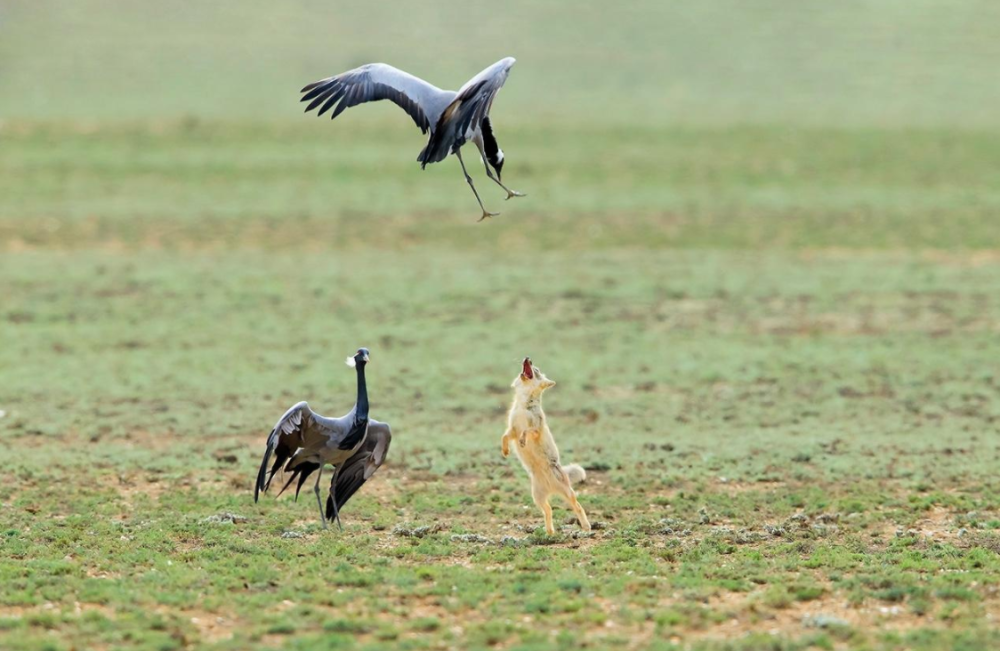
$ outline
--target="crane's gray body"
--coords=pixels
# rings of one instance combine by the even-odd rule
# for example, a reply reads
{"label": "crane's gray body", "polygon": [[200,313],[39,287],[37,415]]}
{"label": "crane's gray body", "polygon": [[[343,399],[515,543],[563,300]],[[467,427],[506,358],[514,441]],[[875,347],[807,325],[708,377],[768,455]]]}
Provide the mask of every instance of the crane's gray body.
{"label": "crane's gray body", "polygon": [[[254,500],[258,500],[260,492],[267,492],[273,478],[279,471],[291,474],[282,492],[297,478],[296,497],[306,479],[315,471],[319,471],[314,489],[324,528],[326,519],[319,494],[319,484],[325,464],[333,465],[335,469],[331,481],[326,512],[339,521],[339,509],[383,463],[391,440],[391,432],[388,425],[370,418],[364,367],[368,359],[367,349],[360,349],[357,356],[358,388],[358,399],[350,411],[340,418],[329,418],[315,413],[304,400],[290,408],[277,422],[268,437],[267,444],[255,485]],[[273,454],[275,460],[268,473],[268,464]]]}
{"label": "crane's gray body", "polygon": [[357,408],[356,404],[345,416],[337,418],[329,418],[313,412],[306,401],[302,401],[290,408],[277,422],[268,440],[268,447],[275,450],[280,443],[297,448],[288,461],[286,469],[293,470],[302,463],[309,462],[334,465],[339,465],[351,457],[364,442],[372,420],[366,419],[360,439],[354,432]]}

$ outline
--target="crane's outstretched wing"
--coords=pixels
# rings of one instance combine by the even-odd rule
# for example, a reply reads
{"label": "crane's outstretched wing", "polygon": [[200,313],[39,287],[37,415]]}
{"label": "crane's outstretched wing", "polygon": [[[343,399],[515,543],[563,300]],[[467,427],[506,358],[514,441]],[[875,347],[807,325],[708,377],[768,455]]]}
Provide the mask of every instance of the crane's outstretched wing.
{"label": "crane's outstretched wing", "polygon": [[307,107],[306,112],[322,105],[316,116],[321,116],[336,104],[331,119],[336,117],[347,108],[363,103],[388,99],[406,111],[424,134],[431,126],[428,114],[431,99],[444,92],[424,81],[392,66],[381,63],[372,63],[307,85],[300,92],[305,93],[300,101],[312,101]]}
{"label": "crane's outstretched wing", "polygon": [[497,94],[509,75],[509,71],[515,62],[514,58],[508,57],[492,65],[465,84],[451,103],[445,108],[432,131],[428,144],[417,158],[424,168],[429,163],[439,162],[464,143],[487,115]]}
{"label": "crane's outstretched wing", "polygon": [[389,425],[373,420],[369,420],[368,431],[365,442],[342,466],[336,474],[336,484],[331,486],[331,495],[327,498],[326,517],[332,520],[334,516],[333,494],[336,496],[338,513],[344,505],[384,462],[391,442],[391,431]]}
{"label": "crane's outstretched wing", "polygon": [[[299,475],[298,489],[309,475],[319,468],[319,464],[299,458],[298,453],[306,449],[316,449],[322,446],[334,433],[327,424],[328,419],[324,419],[313,412],[305,401],[298,403],[288,410],[278,421],[268,437],[266,450],[256,480],[254,496],[256,502],[261,491],[267,491],[274,476],[279,470],[293,470],[293,474],[282,491]],[[267,467],[273,453],[275,459],[269,473]]]}

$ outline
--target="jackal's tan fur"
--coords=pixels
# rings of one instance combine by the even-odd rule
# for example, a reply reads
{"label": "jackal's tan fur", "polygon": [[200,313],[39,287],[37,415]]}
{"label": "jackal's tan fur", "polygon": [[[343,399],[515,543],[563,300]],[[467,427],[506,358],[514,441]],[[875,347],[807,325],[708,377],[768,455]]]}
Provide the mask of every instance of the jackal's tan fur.
{"label": "jackal's tan fur", "polygon": [[508,457],[512,444],[518,457],[530,476],[533,500],[543,513],[547,532],[551,535],[555,533],[549,497],[554,494],[560,496],[568,502],[584,531],[591,531],[591,525],[570,483],[585,480],[586,474],[581,466],[574,464],[564,466],[560,464],[559,453],[541,405],[542,393],[556,383],[550,380],[526,358],[523,363],[521,372],[511,384],[515,391],[514,401],[508,413],[508,427],[501,440],[501,449],[504,457]]}

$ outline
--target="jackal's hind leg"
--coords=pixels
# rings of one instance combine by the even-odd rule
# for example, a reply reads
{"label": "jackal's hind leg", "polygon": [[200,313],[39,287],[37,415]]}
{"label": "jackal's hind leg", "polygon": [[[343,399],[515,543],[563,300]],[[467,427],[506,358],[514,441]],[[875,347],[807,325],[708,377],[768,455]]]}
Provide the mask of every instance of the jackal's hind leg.
{"label": "jackal's hind leg", "polygon": [[575,492],[571,486],[568,477],[563,476],[564,481],[559,484],[562,491],[562,495],[573,511],[576,516],[583,531],[591,531],[592,528],[588,518],[582,506],[578,500]]}
{"label": "jackal's hind leg", "polygon": [[537,506],[542,510],[545,521],[546,530],[549,535],[555,535],[552,510],[548,500],[548,495],[542,490],[537,488],[533,490],[533,498]]}

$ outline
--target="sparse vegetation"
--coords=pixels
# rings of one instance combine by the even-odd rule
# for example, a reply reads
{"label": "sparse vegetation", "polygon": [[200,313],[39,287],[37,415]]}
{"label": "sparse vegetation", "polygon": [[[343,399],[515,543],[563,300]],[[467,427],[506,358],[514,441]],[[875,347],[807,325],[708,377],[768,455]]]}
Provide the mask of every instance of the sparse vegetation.
{"label": "sparse vegetation", "polygon": [[[455,163],[421,173],[405,153],[421,141],[403,116],[343,117],[344,124],[278,118],[285,105],[213,112],[202,94],[164,67],[173,109],[86,95],[64,109],[3,88],[29,88],[24,69],[0,81],[0,376],[0,649],[686,649],[717,651],[836,649],[987,649],[1000,645],[1000,503],[996,475],[1000,426],[1000,257],[996,224],[1000,146],[991,91],[926,112],[897,130],[876,123],[862,93],[831,99],[818,125],[806,108],[777,125],[732,119],[741,95],[720,92],[721,112],[702,122],[685,95],[677,120],[622,105],[606,125],[587,106],[565,118],[535,108],[549,87],[528,56],[493,109],[508,162],[503,175],[531,195],[482,225]],[[311,503],[252,502],[251,485],[267,429],[281,409],[304,397],[324,413],[346,409],[354,378],[341,360],[360,345],[371,347],[372,414],[395,427],[390,461],[344,510],[345,532],[321,532]],[[521,469],[498,452],[510,381],[527,353],[557,382],[545,406],[564,459],[589,469],[579,494],[596,530],[583,536],[556,504],[557,536],[546,536]],[[286,80],[279,47],[260,75],[294,107],[296,83],[343,68],[343,58]],[[9,23],[0,23],[0,57],[38,52],[28,69],[71,58],[59,45],[6,37]],[[670,90],[647,81],[640,98],[667,107]],[[43,18],[23,2],[7,15],[37,27]],[[580,41],[579,33],[546,32],[545,49]],[[437,71],[463,80],[469,70],[441,62]],[[121,65],[149,70],[148,50]],[[242,25],[248,35],[271,33],[270,22]],[[620,55],[627,84],[640,59]],[[772,105],[756,90],[755,117]],[[584,32],[599,18],[576,11]],[[997,41],[970,36],[987,54]],[[232,58],[212,62],[219,79]],[[182,118],[184,102],[203,110]],[[860,112],[834,119],[849,103]]]}

